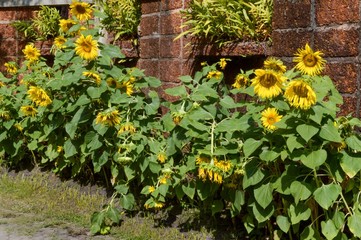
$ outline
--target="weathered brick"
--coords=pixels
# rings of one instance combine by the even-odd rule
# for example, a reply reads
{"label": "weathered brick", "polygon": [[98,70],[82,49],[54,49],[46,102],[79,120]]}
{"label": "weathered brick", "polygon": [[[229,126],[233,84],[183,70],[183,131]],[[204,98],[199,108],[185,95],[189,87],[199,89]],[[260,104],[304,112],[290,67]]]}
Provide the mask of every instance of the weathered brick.
{"label": "weathered brick", "polygon": [[180,29],[181,23],[181,16],[180,12],[173,12],[169,13],[163,14],[161,16],[160,23],[161,21],[160,28],[160,33],[166,35],[174,34],[178,34],[181,33],[181,27]]}
{"label": "weathered brick", "polygon": [[174,37],[165,36],[160,38],[160,57],[163,58],[176,58],[180,57],[181,51],[180,41],[179,40],[175,40],[174,42]]}
{"label": "weathered brick", "polygon": [[159,38],[141,38],[139,42],[139,48],[140,58],[158,58],[159,56]]}
{"label": "weathered brick", "polygon": [[159,62],[156,58],[155,60],[151,59],[139,59],[138,64],[137,62],[137,67],[144,70],[144,72],[147,76],[151,76],[159,78]]}
{"label": "weathered brick", "polygon": [[0,39],[15,38],[16,38],[16,29],[12,26],[9,24],[0,24]]}
{"label": "weathered brick", "polygon": [[183,3],[182,2],[181,0],[176,1],[174,0],[161,0],[161,10],[164,11],[178,9],[182,8]]}
{"label": "weathered brick", "polygon": [[312,32],[307,30],[299,30],[295,29],[297,30],[283,31],[273,31],[272,36],[273,41],[272,48],[272,55],[281,57],[294,56],[298,49],[304,46],[305,46],[306,43],[310,43],[312,37]]}
{"label": "weathered brick", "polygon": [[160,11],[160,2],[159,0],[153,1],[155,0],[142,0],[141,3],[141,13],[144,14],[155,13]]}
{"label": "weathered brick", "polygon": [[0,41],[0,58],[4,57],[15,56],[17,55],[16,48],[16,40],[8,39]]}
{"label": "weathered brick", "polygon": [[325,25],[333,23],[343,23],[360,22],[360,16],[359,11],[360,1],[358,0],[316,0],[316,18],[317,24],[321,25]]}
{"label": "weathered brick", "polygon": [[273,29],[297,28],[302,28],[310,26],[311,12],[311,0],[300,0],[296,1],[292,0],[274,0],[273,25]]}
{"label": "weathered brick", "polygon": [[347,96],[343,96],[343,99],[344,103],[340,106],[340,110],[337,115],[340,116],[345,116],[351,114],[355,117],[360,115],[360,113],[357,113],[357,98],[355,97]]}
{"label": "weathered brick", "polygon": [[160,71],[160,77],[159,75],[160,80],[164,81],[165,82],[180,82],[179,77],[181,74],[181,68],[183,64],[182,63],[180,60],[172,59],[167,59],[165,60],[161,60],[159,61]]}
{"label": "weathered brick", "polygon": [[350,28],[348,29],[332,29],[324,31],[319,31],[315,33],[315,48],[319,49],[324,52],[325,56],[334,57],[353,56],[357,56],[359,53],[359,30],[354,28]]}
{"label": "weathered brick", "polygon": [[54,42],[49,40],[47,41],[36,41],[34,45],[35,45],[35,47],[39,49],[42,56],[43,55],[50,55],[50,51],[52,47],[53,43]]}
{"label": "weathered brick", "polygon": [[145,16],[141,18],[140,25],[140,34],[141,36],[145,36],[159,34],[159,16],[155,15],[150,15],[152,16]]}
{"label": "weathered brick", "polygon": [[330,76],[339,92],[344,93],[352,94],[356,92],[357,90],[357,65],[354,63],[327,63],[324,73],[326,75]]}
{"label": "weathered brick", "polygon": [[41,8],[39,7],[23,7],[19,8],[15,8],[16,16],[16,20],[28,20],[36,16],[36,11],[37,11]]}
{"label": "weathered brick", "polygon": [[0,8],[0,20],[3,21],[11,21],[16,20],[16,8]]}

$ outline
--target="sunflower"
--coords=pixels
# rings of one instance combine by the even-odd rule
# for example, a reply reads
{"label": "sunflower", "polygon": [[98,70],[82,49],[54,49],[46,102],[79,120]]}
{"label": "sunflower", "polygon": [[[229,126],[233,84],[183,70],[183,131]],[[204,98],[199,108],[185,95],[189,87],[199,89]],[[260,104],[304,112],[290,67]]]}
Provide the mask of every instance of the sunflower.
{"label": "sunflower", "polygon": [[235,89],[240,89],[247,86],[249,79],[244,75],[240,73],[236,76],[235,81],[232,85],[232,87],[237,88]]}
{"label": "sunflower", "polygon": [[224,172],[228,172],[232,167],[232,165],[230,161],[226,160],[223,160],[219,161],[215,161],[214,164],[217,168]]}
{"label": "sunflower", "polygon": [[298,49],[298,51],[295,55],[293,61],[297,63],[296,67],[301,73],[310,75],[311,76],[317,75],[321,73],[324,68],[326,62],[322,57],[323,53],[319,51],[314,52],[307,43],[304,49]]}
{"label": "sunflower", "polygon": [[92,9],[89,3],[75,1],[73,0],[73,1],[70,5],[70,13],[77,18],[77,19],[81,21],[85,20],[86,21],[90,19],[92,14]]}
{"label": "sunflower", "polygon": [[118,135],[123,134],[121,133],[127,132],[131,134],[134,134],[136,132],[136,128],[134,126],[131,122],[127,122],[123,124],[122,124],[118,132]]}
{"label": "sunflower", "polygon": [[76,45],[75,49],[76,53],[77,54],[82,58],[88,60],[94,60],[98,55],[98,44],[96,40],[93,40],[91,35],[86,36],[82,35],[76,40]]}
{"label": "sunflower", "polygon": [[4,87],[5,85],[1,80],[0,83],[0,87]]}
{"label": "sunflower", "polygon": [[290,104],[292,106],[306,110],[316,103],[316,95],[314,91],[310,85],[304,81],[302,80],[295,80],[290,83],[287,87],[284,95]]}
{"label": "sunflower", "polygon": [[123,82],[119,85],[116,87],[119,88],[125,91],[127,95],[131,96],[131,95],[134,91],[134,87],[133,89],[134,85],[130,82],[132,81],[127,81]]}
{"label": "sunflower", "polygon": [[149,186],[148,188],[148,192],[151,193],[155,191],[155,187],[153,186]]}
{"label": "sunflower", "polygon": [[59,25],[61,32],[66,33],[68,32],[70,28],[76,24],[76,22],[74,20],[70,19],[60,19],[59,24]]}
{"label": "sunflower", "polygon": [[219,71],[210,71],[207,76],[208,79],[214,78],[216,79],[220,79],[222,75],[223,74]]}
{"label": "sunflower", "polygon": [[22,106],[20,109],[20,110],[25,116],[29,116],[33,117],[37,114],[37,110],[32,106],[28,105],[26,106]]}
{"label": "sunflower", "polygon": [[166,153],[162,151],[158,153],[157,156],[157,160],[161,163],[165,163],[165,162],[167,158],[166,154],[164,154]]}
{"label": "sunflower", "polygon": [[286,72],[287,68],[286,67],[280,59],[277,59],[273,57],[270,57],[265,60],[267,61],[264,61],[264,67],[265,69],[269,69],[274,70],[274,71],[283,73]]}
{"label": "sunflower", "polygon": [[27,92],[29,96],[30,100],[32,100],[36,105],[40,106],[44,106],[44,107],[49,105],[53,102],[52,101],[46,92],[42,88],[34,86],[30,86],[29,90]]}
{"label": "sunflower", "polygon": [[225,58],[221,58],[219,62],[218,63],[221,69],[224,70],[227,64],[227,60]]}
{"label": "sunflower", "polygon": [[11,116],[10,117],[10,112],[6,110],[0,110],[0,118],[6,121],[10,120]]}
{"label": "sunflower", "polygon": [[64,49],[65,47],[66,38],[63,36],[59,36],[54,39],[54,44],[57,49]]}
{"label": "sunflower", "polygon": [[29,61],[31,63],[38,61],[41,54],[40,55],[40,50],[39,50],[32,44],[27,44],[23,50],[22,50],[25,55],[25,59]]}
{"label": "sunflower", "polygon": [[16,74],[18,70],[18,69],[15,63],[9,62],[7,63],[5,63],[4,66],[6,67],[6,71],[11,74]]}
{"label": "sunflower", "polygon": [[274,108],[268,108],[263,111],[262,111],[261,115],[262,115],[261,119],[263,126],[269,130],[273,131],[274,130],[277,128],[274,124],[278,122],[282,119],[282,116],[278,114],[277,110]]}
{"label": "sunflower", "polygon": [[252,86],[254,86],[254,91],[259,97],[264,98],[272,98],[278,96],[282,91],[282,85],[286,78],[281,74],[269,69],[259,69],[255,70],[255,72],[256,77],[252,80]]}
{"label": "sunflower", "polygon": [[97,85],[100,85],[101,83],[101,76],[100,78],[99,74],[92,72],[87,71],[83,72],[83,75],[86,77],[93,79]]}
{"label": "sunflower", "polygon": [[100,124],[99,123],[104,125],[113,126],[119,124],[121,120],[120,115],[118,110],[106,110],[108,111],[101,112],[97,114],[96,119],[96,124]]}

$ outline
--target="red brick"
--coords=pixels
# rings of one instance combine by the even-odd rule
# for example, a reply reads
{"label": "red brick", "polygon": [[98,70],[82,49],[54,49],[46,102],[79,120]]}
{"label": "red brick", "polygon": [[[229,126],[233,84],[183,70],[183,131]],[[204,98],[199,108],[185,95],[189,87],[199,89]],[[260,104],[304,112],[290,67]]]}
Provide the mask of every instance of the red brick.
{"label": "red brick", "polygon": [[175,40],[174,42],[174,37],[161,37],[160,40],[160,57],[163,58],[176,58],[180,57],[181,51],[180,41],[179,40]]}
{"label": "red brick", "polygon": [[0,8],[0,20],[3,21],[11,21],[16,20],[16,9],[14,8]]}
{"label": "red brick", "polygon": [[323,52],[324,52],[325,56],[333,57],[352,56],[357,56],[359,53],[359,29],[349,28],[351,29],[332,29],[324,31],[320,31],[315,33],[315,47]]}
{"label": "red brick", "polygon": [[153,15],[149,16],[144,16],[141,18],[140,25],[140,35],[142,36],[146,36],[155,34],[159,34],[159,16]]}
{"label": "red brick", "polygon": [[171,10],[178,9],[182,8],[183,4],[181,0],[161,0],[161,9],[162,11],[167,10]]}
{"label": "red brick", "polygon": [[52,47],[53,43],[54,42],[49,40],[47,41],[36,41],[34,45],[35,45],[35,47],[39,49],[42,56],[43,55],[50,55],[50,51]]}
{"label": "red brick", "polygon": [[294,56],[298,49],[304,46],[305,46],[306,43],[310,43],[310,42],[312,38],[312,32],[307,30],[291,30],[289,31],[273,31],[272,36],[273,43],[272,46],[272,55],[277,56],[283,57],[290,56]]}
{"label": "red brick", "polygon": [[330,76],[330,77],[333,81],[335,83],[336,87],[340,93],[345,93],[352,94],[356,92],[357,90],[357,67],[355,63],[328,63],[325,69],[324,74]]}
{"label": "red brick", "polygon": [[146,14],[158,12],[160,11],[160,4],[159,0],[153,1],[155,0],[142,0],[141,3],[141,10],[142,14]]}
{"label": "red brick", "polygon": [[23,7],[21,8],[17,8],[15,9],[16,15],[16,20],[28,20],[36,16],[36,11],[37,11],[41,8],[37,7]]}
{"label": "red brick", "polygon": [[159,62],[156,58],[156,60],[148,59],[140,59],[137,64],[137,67],[140,69],[144,70],[144,72],[147,76],[151,76],[159,78]]}
{"label": "red brick", "polygon": [[141,38],[139,41],[139,48],[140,58],[158,58],[159,54],[159,38]]}
{"label": "red brick", "polygon": [[4,40],[0,41],[0,58],[4,57],[15,56],[17,55],[16,48],[16,40]]}
{"label": "red brick", "polygon": [[12,38],[16,38],[16,29],[12,26],[9,24],[0,24],[0,39]]}
{"label": "red brick", "polygon": [[159,65],[160,63],[160,74],[159,78],[164,82],[178,82],[180,81],[179,78],[181,75],[181,68],[183,64],[182,63],[180,60],[168,59],[164,60],[160,60]]}
{"label": "red brick", "polygon": [[360,113],[357,113],[357,98],[355,97],[347,96],[343,96],[343,99],[344,103],[340,106],[340,110],[337,115],[340,116],[345,116],[351,114],[353,115],[351,116],[357,117],[355,116],[360,116]]}
{"label": "red brick", "polygon": [[359,11],[360,0],[317,0],[316,3],[316,20],[319,25],[325,25],[333,23],[344,23],[359,22],[360,18]]}
{"label": "red brick", "polygon": [[181,33],[181,27],[180,29],[181,23],[181,16],[180,12],[172,12],[174,13],[169,13],[161,15],[161,19],[160,32],[162,34],[169,35],[173,34],[177,34]]}
{"label": "red brick", "polygon": [[296,0],[298,1],[290,0],[274,0],[274,4],[273,8],[274,10],[272,20],[273,18],[273,29],[297,28],[301,28],[308,27],[312,24],[310,23],[311,15],[311,0]]}

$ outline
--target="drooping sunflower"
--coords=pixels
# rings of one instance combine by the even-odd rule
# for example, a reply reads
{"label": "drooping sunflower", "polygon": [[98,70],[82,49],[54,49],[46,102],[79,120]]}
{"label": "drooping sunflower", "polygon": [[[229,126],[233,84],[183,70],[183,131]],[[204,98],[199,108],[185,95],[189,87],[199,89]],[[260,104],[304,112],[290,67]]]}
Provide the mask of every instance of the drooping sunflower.
{"label": "drooping sunflower", "polygon": [[99,85],[101,84],[101,78],[99,74],[93,72],[87,71],[86,71],[82,73],[84,74],[83,75],[86,77],[90,78],[95,81],[96,84]]}
{"label": "drooping sunflower", "polygon": [[298,49],[298,50],[294,57],[293,62],[295,62],[298,64],[294,67],[297,69],[302,73],[305,74],[312,76],[320,74],[324,68],[326,62],[322,57],[323,53],[319,51],[314,52],[308,44],[307,43],[304,49]]}
{"label": "drooping sunflower", "polygon": [[125,91],[127,95],[131,96],[131,95],[134,91],[134,86],[130,80],[128,81],[122,82],[121,84],[117,86],[117,88],[121,88],[120,89]]}
{"label": "drooping sunflower", "polygon": [[25,116],[29,116],[34,117],[37,113],[37,111],[33,106],[29,105],[25,105],[27,106],[22,106],[20,109],[20,110]]}
{"label": "drooping sunflower", "polygon": [[90,4],[85,2],[79,2],[75,0],[73,0],[73,1],[70,5],[70,13],[74,16],[79,20],[81,21],[85,20],[85,21],[89,20],[92,16],[92,13],[93,11]]}
{"label": "drooping sunflower", "polygon": [[228,160],[221,160],[219,161],[215,161],[214,164],[217,168],[224,172],[228,172],[232,167],[232,163]]}
{"label": "drooping sunflower", "polygon": [[283,83],[286,79],[282,74],[269,69],[256,69],[255,72],[256,77],[252,80],[252,86],[254,86],[254,91],[259,97],[267,99],[268,98],[272,98],[278,96],[282,91],[282,85]]}
{"label": "drooping sunflower", "polygon": [[136,132],[136,128],[134,127],[133,123],[129,122],[125,122],[127,123],[122,124],[119,129],[118,131],[118,135],[119,135],[123,133],[127,132],[131,134],[134,134]]}
{"label": "drooping sunflower", "polygon": [[75,45],[76,45],[75,50],[77,55],[86,60],[94,60],[98,55],[98,44],[96,40],[93,40],[92,36],[90,35],[86,36],[82,35],[76,40]]}
{"label": "drooping sunflower", "polygon": [[240,89],[247,86],[249,80],[248,77],[240,73],[236,76],[235,81],[232,85],[232,87],[237,88],[235,89]]}
{"label": "drooping sunflower", "polygon": [[264,67],[265,69],[269,69],[274,70],[274,71],[283,73],[286,72],[287,68],[286,67],[280,59],[277,59],[273,57],[270,57],[265,60],[267,61],[264,61]]}
{"label": "drooping sunflower", "polygon": [[10,117],[10,112],[6,110],[0,109],[0,118],[6,121],[10,120],[11,116]]}
{"label": "drooping sunflower", "polygon": [[43,106],[45,107],[51,104],[52,102],[52,101],[46,92],[42,88],[34,86],[30,86],[29,90],[27,92],[29,96],[30,100],[31,100],[38,106]]}
{"label": "drooping sunflower", "polygon": [[274,108],[268,108],[261,112],[262,117],[261,118],[262,123],[265,128],[272,131],[276,129],[277,128],[274,124],[278,122],[282,119],[282,115],[279,115],[277,110]]}
{"label": "drooping sunflower", "polygon": [[109,126],[113,126],[119,124],[121,120],[120,114],[118,110],[107,110],[103,112],[99,112],[96,117],[96,124],[101,124]]}
{"label": "drooping sunflower", "polygon": [[227,64],[227,60],[225,58],[221,58],[219,62],[218,63],[221,69],[224,70]]}
{"label": "drooping sunflower", "polygon": [[220,79],[222,75],[222,72],[218,71],[211,71],[207,74],[207,78],[209,79],[213,78],[218,79]]}
{"label": "drooping sunflower", "polygon": [[4,66],[6,67],[6,71],[11,74],[16,74],[18,70],[18,69],[15,63],[9,62],[7,63],[5,63]]}
{"label": "drooping sunflower", "polygon": [[40,55],[40,50],[36,48],[33,44],[27,44],[23,50],[22,50],[25,56],[25,59],[29,61],[31,63],[38,61],[41,54]]}
{"label": "drooping sunflower", "polygon": [[312,88],[309,84],[302,80],[295,80],[291,82],[290,82],[285,91],[284,97],[287,99],[291,106],[302,109],[306,110],[316,103],[316,94]]}
{"label": "drooping sunflower", "polygon": [[59,25],[61,32],[66,33],[68,32],[70,28],[76,24],[76,22],[74,20],[70,19],[60,19],[59,24]]}
{"label": "drooping sunflower", "polygon": [[65,37],[60,35],[61,36],[57,36],[54,40],[54,44],[57,49],[64,49],[65,47],[66,38]]}

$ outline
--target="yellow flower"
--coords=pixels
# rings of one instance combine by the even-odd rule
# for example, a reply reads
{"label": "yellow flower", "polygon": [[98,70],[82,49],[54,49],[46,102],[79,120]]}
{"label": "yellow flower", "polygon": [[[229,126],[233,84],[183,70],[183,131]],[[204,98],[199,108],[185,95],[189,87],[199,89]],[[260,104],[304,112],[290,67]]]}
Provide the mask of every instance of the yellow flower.
{"label": "yellow flower", "polygon": [[273,57],[269,57],[264,63],[265,70],[266,69],[274,70],[274,71],[283,73],[286,72],[287,68],[286,67],[280,59],[277,59]]}
{"label": "yellow flower", "polygon": [[123,124],[118,131],[118,135],[119,135],[125,132],[129,132],[130,134],[134,134],[136,132],[136,128],[134,126],[131,122],[127,122]]}
{"label": "yellow flower", "polygon": [[207,64],[207,62],[205,61],[203,62],[201,62],[201,66],[206,66]]}
{"label": "yellow flower", "polygon": [[4,87],[5,85],[1,80],[0,83],[0,87]]}
{"label": "yellow flower", "polygon": [[213,181],[218,184],[222,184],[223,180],[223,179],[222,175],[216,172],[214,172],[213,175]]}
{"label": "yellow flower", "polygon": [[66,42],[66,38],[63,36],[59,36],[55,38],[54,41],[54,45],[55,45],[57,49],[61,49],[65,48],[65,47],[64,43]]}
{"label": "yellow flower", "polygon": [[10,63],[5,63],[4,66],[6,67],[6,71],[11,74],[16,74],[18,70],[16,65],[17,64],[13,63],[8,62]]}
{"label": "yellow flower", "polygon": [[101,78],[99,74],[92,72],[87,71],[83,72],[83,75],[86,77],[88,77],[94,80],[97,85],[100,85],[101,83]]}
{"label": "yellow flower", "polygon": [[252,86],[254,86],[254,91],[259,97],[267,99],[268,98],[272,98],[278,96],[282,91],[282,85],[286,78],[282,76],[283,75],[272,70],[266,69],[259,69],[255,70],[255,72],[256,77],[252,80]]}
{"label": "yellow flower", "polygon": [[62,19],[59,21],[59,25],[62,32],[64,33],[68,32],[70,28],[76,24],[76,22],[74,20],[70,19]]}
{"label": "yellow flower", "polygon": [[219,62],[219,65],[222,70],[225,69],[225,68],[227,64],[227,62],[225,58],[221,58]]}
{"label": "yellow flower", "polygon": [[28,105],[26,106],[22,106],[20,109],[21,112],[26,116],[31,116],[33,117],[37,114],[37,110],[32,106]]}
{"label": "yellow flower", "polygon": [[1,118],[6,121],[10,120],[11,116],[10,118],[10,114],[9,111],[5,110],[0,110],[0,118]]}
{"label": "yellow flower", "polygon": [[30,86],[29,90],[27,92],[29,96],[30,100],[31,100],[38,106],[44,106],[44,107],[49,105],[53,102],[52,101],[45,91],[42,88],[34,86]]}
{"label": "yellow flower", "polygon": [[268,108],[263,111],[262,110],[261,116],[262,114],[261,120],[264,127],[271,131],[276,129],[277,128],[274,124],[278,122],[282,119],[282,116],[278,114],[277,110],[274,108]]}
{"label": "yellow flower", "polygon": [[199,168],[198,171],[198,177],[204,181],[207,179],[207,170],[203,168]]}
{"label": "yellow flower", "polygon": [[165,162],[167,158],[166,154],[162,151],[163,152],[159,152],[157,156],[157,160],[161,163],[165,163]]}
{"label": "yellow flower", "polygon": [[148,191],[150,193],[154,192],[155,191],[155,187],[153,186],[149,186]]}
{"label": "yellow flower", "polygon": [[81,21],[85,20],[85,21],[90,19],[92,14],[92,9],[89,3],[75,1],[73,0],[73,1],[70,5],[70,13],[74,16],[79,20]]}
{"label": "yellow flower", "polygon": [[209,158],[204,156],[205,155],[200,155],[196,158],[195,162],[199,165],[203,163],[210,163],[210,159]]}
{"label": "yellow flower", "polygon": [[216,79],[220,79],[222,75],[223,74],[219,71],[210,71],[207,76],[208,79],[214,78]]}
{"label": "yellow flower", "polygon": [[166,184],[167,182],[167,177],[164,176],[160,178],[159,181],[160,184]]}
{"label": "yellow flower", "polygon": [[302,80],[297,80],[290,82],[286,89],[284,95],[290,104],[292,106],[306,110],[316,103],[316,95],[314,91],[311,86]]}
{"label": "yellow flower", "polygon": [[64,149],[63,146],[57,146],[57,152],[59,153],[63,152]]}
{"label": "yellow flower", "polygon": [[26,48],[22,50],[25,55],[25,59],[27,60],[31,63],[38,61],[41,54],[40,55],[40,50],[38,50],[33,44],[29,44],[24,47]]}
{"label": "yellow flower", "polygon": [[117,85],[117,88],[119,88],[125,91],[128,96],[129,94],[129,96],[134,92],[133,87],[133,85],[131,81],[130,80],[128,81],[123,82],[119,85]]}
{"label": "yellow flower", "polygon": [[155,201],[154,204],[154,208],[159,209],[163,207],[164,205],[164,203],[157,201]]}
{"label": "yellow flower", "polygon": [[215,166],[224,172],[228,172],[232,167],[232,165],[230,161],[225,160],[217,161],[218,160],[214,161]]}
{"label": "yellow flower", "polygon": [[96,119],[96,124],[100,124],[99,123],[104,125],[113,126],[119,124],[121,120],[120,115],[118,110],[106,110],[108,111],[101,112],[97,114]]}
{"label": "yellow flower", "polygon": [[20,123],[16,123],[15,125],[14,123],[14,127],[20,132],[24,131],[23,130],[23,128],[21,124]]}
{"label": "yellow flower", "polygon": [[91,35],[84,37],[84,35],[82,35],[76,40],[75,45],[76,45],[75,50],[77,55],[86,60],[94,60],[98,55],[98,44],[96,40],[93,40]]}
{"label": "yellow flower", "polygon": [[298,49],[298,51],[295,55],[293,61],[297,63],[296,67],[301,73],[310,75],[311,76],[317,75],[321,73],[324,68],[326,62],[322,57],[323,53],[319,51],[314,52],[307,43],[304,49]]}
{"label": "yellow flower", "polygon": [[239,89],[247,86],[248,82],[248,78],[244,75],[242,74],[238,74],[235,79],[235,81],[232,85],[232,87],[233,87],[237,89]]}
{"label": "yellow flower", "polygon": [[111,77],[106,80],[106,81],[109,87],[114,87],[115,89],[117,85],[117,81],[113,78],[112,79]]}

